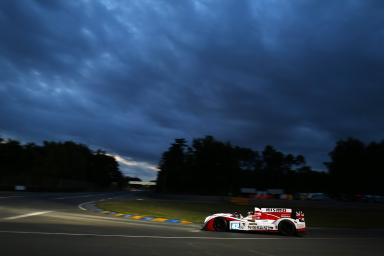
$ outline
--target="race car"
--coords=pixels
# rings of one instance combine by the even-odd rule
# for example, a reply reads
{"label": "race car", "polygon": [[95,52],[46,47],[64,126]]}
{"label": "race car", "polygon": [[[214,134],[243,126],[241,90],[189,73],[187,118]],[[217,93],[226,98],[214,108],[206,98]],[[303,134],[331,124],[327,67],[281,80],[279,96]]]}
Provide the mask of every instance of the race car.
{"label": "race car", "polygon": [[271,232],[276,232],[288,236],[296,235],[300,233],[304,233],[306,227],[304,217],[304,213],[301,211],[288,208],[261,208],[255,207],[253,212],[249,212],[245,218],[240,213],[216,213],[205,218],[203,230],[212,231],[248,231]]}

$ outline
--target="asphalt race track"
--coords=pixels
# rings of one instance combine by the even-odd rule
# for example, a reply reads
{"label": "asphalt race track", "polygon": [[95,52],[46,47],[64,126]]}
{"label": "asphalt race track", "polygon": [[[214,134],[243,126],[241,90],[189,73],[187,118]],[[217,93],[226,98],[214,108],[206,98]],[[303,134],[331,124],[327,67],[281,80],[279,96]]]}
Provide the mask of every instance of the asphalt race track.
{"label": "asphalt race track", "polygon": [[309,229],[308,234],[302,237],[285,237],[277,235],[267,234],[221,233],[200,231],[200,226],[150,222],[130,220],[113,217],[81,210],[78,206],[83,202],[107,198],[126,196],[134,196],[129,194],[104,193],[9,193],[1,192],[0,197],[0,256],[17,255],[114,255],[232,255],[258,255],[263,256],[286,255],[384,255],[384,230],[327,229],[315,228]]}

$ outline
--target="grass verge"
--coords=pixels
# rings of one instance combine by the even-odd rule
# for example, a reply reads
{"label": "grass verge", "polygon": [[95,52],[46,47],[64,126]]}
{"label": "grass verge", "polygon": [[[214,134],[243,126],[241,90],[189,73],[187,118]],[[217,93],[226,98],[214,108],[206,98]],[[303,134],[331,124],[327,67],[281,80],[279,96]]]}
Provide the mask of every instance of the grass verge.
{"label": "grass verge", "polygon": [[[247,211],[252,210],[253,206],[249,205],[238,205],[228,202],[200,202],[173,200],[144,199],[140,200],[121,200],[105,201],[97,203],[97,206],[102,209],[127,214],[134,214],[146,216],[161,217],[171,219],[178,219],[190,221],[197,224],[202,224],[205,217],[214,213],[223,212],[239,212],[245,215]],[[318,203],[302,201],[300,208],[305,212],[307,226],[312,227],[328,227],[351,228],[384,228],[384,205],[360,203],[352,204],[334,203],[325,205],[323,201]],[[260,207],[296,207],[297,200],[293,206],[289,201],[275,202],[264,201],[256,205]]]}

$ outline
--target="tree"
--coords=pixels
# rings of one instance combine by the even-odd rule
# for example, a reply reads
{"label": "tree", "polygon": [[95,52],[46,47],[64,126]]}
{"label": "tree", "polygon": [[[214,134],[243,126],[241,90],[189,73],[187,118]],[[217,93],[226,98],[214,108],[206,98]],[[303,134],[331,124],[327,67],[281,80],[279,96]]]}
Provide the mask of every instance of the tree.
{"label": "tree", "polygon": [[365,171],[367,166],[366,163],[366,148],[363,142],[357,139],[353,138],[349,138],[345,140],[339,140],[333,150],[329,154],[331,161],[326,163],[332,179],[332,187],[335,192],[354,193],[361,192],[366,187],[362,181],[362,175]]}
{"label": "tree", "polygon": [[175,141],[166,152],[163,153],[159,166],[158,180],[157,181],[158,190],[165,192],[175,192],[180,190],[181,181],[183,174],[183,170],[185,166],[186,156],[186,151],[185,153],[187,147],[185,138],[178,138],[180,139],[175,139]]}
{"label": "tree", "polygon": [[264,183],[262,183],[270,187],[282,187],[282,178],[284,174],[287,174],[286,162],[286,158],[283,153],[278,151],[271,145],[267,145],[262,152],[262,171]]}
{"label": "tree", "polygon": [[24,184],[31,190],[81,190],[95,188],[106,188],[114,184],[121,187],[124,183],[124,180],[115,159],[101,151],[92,152],[86,145],[78,144],[70,141],[62,142],[55,142],[45,141],[41,146],[31,143],[22,145],[17,141],[0,139],[0,188],[12,189],[15,184]]}
{"label": "tree", "polygon": [[218,141],[213,136],[206,136],[205,138],[199,139],[194,139],[192,146],[193,161],[195,173],[196,191],[201,194],[222,194],[233,193],[236,189],[236,175],[239,170],[239,159],[237,158],[236,151],[230,143],[225,143]]}
{"label": "tree", "polygon": [[104,151],[98,150],[92,155],[91,167],[88,172],[88,179],[101,188],[105,188],[110,187],[112,183],[114,183],[121,188],[121,185],[125,183],[124,178],[119,169],[118,164],[114,157],[107,155]]}
{"label": "tree", "polygon": [[361,175],[361,179],[363,180],[366,193],[367,192],[376,193],[380,193],[384,192],[383,184],[384,176],[384,141],[377,143],[372,141],[366,148],[366,165],[364,171],[364,175]]}
{"label": "tree", "polygon": [[257,151],[247,148],[233,146],[228,142],[222,142],[217,140],[212,136],[205,136],[207,137],[193,139],[191,147],[187,145],[185,139],[176,139],[167,151],[163,153],[159,166],[160,170],[158,177],[158,190],[164,192],[207,194],[214,194],[218,195],[237,194],[241,187],[255,187],[259,189],[277,187],[282,188],[297,189],[292,185],[296,184],[293,179],[302,174],[297,170],[310,167],[305,166],[305,158],[301,155],[295,156],[291,154],[285,154],[277,150],[271,146],[266,146],[261,154]]}

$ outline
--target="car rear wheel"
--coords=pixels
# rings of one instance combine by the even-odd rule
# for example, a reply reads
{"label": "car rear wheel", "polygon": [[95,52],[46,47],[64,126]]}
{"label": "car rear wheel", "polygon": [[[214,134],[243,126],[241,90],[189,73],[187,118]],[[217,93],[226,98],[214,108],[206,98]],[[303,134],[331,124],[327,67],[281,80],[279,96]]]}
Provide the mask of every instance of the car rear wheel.
{"label": "car rear wheel", "polygon": [[227,231],[228,229],[228,225],[227,221],[223,218],[215,218],[214,220],[214,224],[213,224],[215,231],[222,232]]}
{"label": "car rear wheel", "polygon": [[285,236],[293,236],[297,234],[297,231],[295,226],[291,221],[285,220],[283,221],[281,221],[278,226],[278,230],[280,233],[281,234]]}

